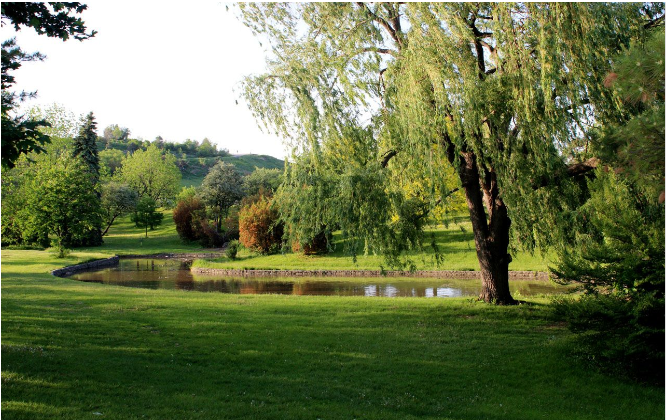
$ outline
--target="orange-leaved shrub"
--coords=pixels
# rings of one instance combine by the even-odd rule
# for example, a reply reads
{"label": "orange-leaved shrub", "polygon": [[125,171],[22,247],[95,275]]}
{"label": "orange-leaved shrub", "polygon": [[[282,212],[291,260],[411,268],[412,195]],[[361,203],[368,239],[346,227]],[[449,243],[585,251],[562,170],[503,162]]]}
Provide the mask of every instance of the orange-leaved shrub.
{"label": "orange-leaved shrub", "polygon": [[254,251],[262,253],[269,253],[277,251],[280,247],[284,229],[283,223],[279,221],[279,214],[273,205],[272,199],[263,196],[253,202],[245,205],[239,210],[239,241],[245,247]]}

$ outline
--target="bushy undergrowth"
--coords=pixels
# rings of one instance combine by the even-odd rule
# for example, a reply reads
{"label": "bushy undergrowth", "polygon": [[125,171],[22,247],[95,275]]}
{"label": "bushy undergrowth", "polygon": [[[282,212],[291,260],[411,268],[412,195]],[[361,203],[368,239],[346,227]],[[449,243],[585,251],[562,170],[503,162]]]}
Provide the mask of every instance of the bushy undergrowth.
{"label": "bushy undergrowth", "polygon": [[605,372],[639,381],[664,385],[664,346],[663,301],[645,298],[637,302],[625,299],[615,295],[585,295],[580,300],[558,298],[553,301],[553,307],[556,318],[567,322],[570,330],[577,334],[575,353],[601,370]]}

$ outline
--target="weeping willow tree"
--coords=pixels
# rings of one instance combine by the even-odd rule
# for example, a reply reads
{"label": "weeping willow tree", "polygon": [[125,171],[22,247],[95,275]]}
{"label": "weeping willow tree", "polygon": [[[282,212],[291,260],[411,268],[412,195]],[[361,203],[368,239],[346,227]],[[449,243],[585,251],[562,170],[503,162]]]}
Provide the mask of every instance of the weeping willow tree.
{"label": "weeping willow tree", "polygon": [[[640,37],[655,15],[653,6],[643,4],[561,3],[406,3],[275,3],[240,5],[240,17],[260,38],[269,42],[272,53],[266,74],[245,78],[244,95],[255,115],[268,129],[294,141],[294,163],[287,181],[291,210],[300,209],[293,222],[309,226],[311,234],[321,225],[340,227],[348,236],[362,238],[390,257],[400,253],[418,234],[425,214],[459,188],[464,194],[472,225],[482,277],[481,299],[500,304],[514,303],[508,284],[509,253],[518,244],[530,248],[549,245],[550,233],[566,224],[562,217],[582,191],[575,180],[595,167],[596,160],[586,155],[587,131],[594,125],[625,118],[620,102],[603,83],[612,55]],[[409,179],[422,181],[418,201],[401,194],[399,185]]]}

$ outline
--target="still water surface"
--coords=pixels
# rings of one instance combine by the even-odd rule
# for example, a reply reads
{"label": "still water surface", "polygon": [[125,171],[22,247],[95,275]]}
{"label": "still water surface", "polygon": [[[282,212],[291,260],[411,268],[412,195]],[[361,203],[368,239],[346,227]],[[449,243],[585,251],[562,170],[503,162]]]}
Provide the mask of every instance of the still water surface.
{"label": "still water surface", "polygon": [[[403,297],[448,297],[477,296],[480,292],[480,280],[457,280],[422,278],[394,279],[369,277],[365,278],[339,279],[331,277],[267,278],[250,278],[215,275],[196,275],[190,272],[188,262],[172,259],[126,259],[121,261],[117,267],[79,273],[70,277],[76,280],[131,287],[154,289],[172,289],[188,291],[213,292],[240,294],[278,294],[356,296]],[[513,295],[528,296],[538,294],[562,293],[566,288],[542,281],[513,281],[511,285]]]}

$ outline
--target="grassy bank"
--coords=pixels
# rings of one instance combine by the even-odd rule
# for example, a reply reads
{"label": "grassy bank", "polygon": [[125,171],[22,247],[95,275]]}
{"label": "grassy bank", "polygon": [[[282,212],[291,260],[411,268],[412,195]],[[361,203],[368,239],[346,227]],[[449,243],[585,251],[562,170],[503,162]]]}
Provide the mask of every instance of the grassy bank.
{"label": "grassy bank", "polygon": [[[334,251],[326,255],[308,256],[292,253],[269,255],[261,255],[245,250],[240,251],[237,259],[233,260],[223,257],[212,260],[199,260],[194,262],[194,267],[209,268],[240,269],[288,269],[311,270],[325,269],[334,270],[360,269],[377,270],[383,265],[385,269],[389,269],[380,255],[358,255],[356,262],[345,252],[341,237],[338,233],[334,238],[333,246]],[[474,271],[479,269],[471,223],[466,217],[460,217],[448,226],[440,226],[427,232],[427,236],[432,234],[443,259],[439,267],[435,261],[433,248],[429,245],[421,252],[413,252],[405,255],[415,263],[418,270],[453,270]],[[526,252],[519,252],[512,256],[514,261],[510,264],[510,270],[523,271],[548,271],[548,259],[538,254],[532,255]]]}
{"label": "grassy bank", "polygon": [[[566,330],[549,322],[543,299],[517,307],[495,307],[464,299],[451,300],[228,295],[120,288],[55,278],[45,273],[63,262],[42,251],[4,251],[2,258],[2,416],[8,419],[72,419],[257,418],[472,419],[481,418],[502,419],[655,419],[664,417],[664,389],[625,383],[584,369],[580,361],[568,359]],[[87,257],[83,253],[65,262]]]}
{"label": "grassy bank", "polygon": [[144,229],[136,228],[128,216],[120,218],[116,221],[104,238],[104,243],[101,247],[81,248],[73,250],[74,254],[98,255],[104,257],[115,255],[141,254],[172,253],[202,252],[202,247],[197,243],[183,243],[178,236],[173,219],[173,210],[162,210],[164,217],[162,224],[153,231],[149,230],[147,239]]}

